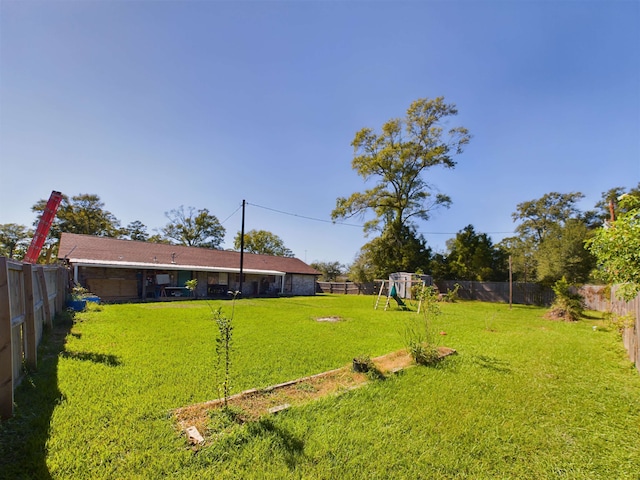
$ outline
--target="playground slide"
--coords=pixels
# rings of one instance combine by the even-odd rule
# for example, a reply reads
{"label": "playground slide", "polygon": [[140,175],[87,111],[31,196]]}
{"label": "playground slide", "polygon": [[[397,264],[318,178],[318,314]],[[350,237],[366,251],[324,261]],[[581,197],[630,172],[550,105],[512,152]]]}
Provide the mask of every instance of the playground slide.
{"label": "playground slide", "polygon": [[393,285],[391,289],[390,296],[396,301],[399,306],[404,307],[406,306],[402,299],[397,295],[397,291],[395,287],[395,285]]}

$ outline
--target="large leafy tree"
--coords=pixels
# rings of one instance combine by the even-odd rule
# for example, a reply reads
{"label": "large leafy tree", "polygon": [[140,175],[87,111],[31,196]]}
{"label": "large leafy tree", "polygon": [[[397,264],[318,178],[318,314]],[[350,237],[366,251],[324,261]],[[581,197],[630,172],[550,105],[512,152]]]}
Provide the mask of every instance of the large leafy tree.
{"label": "large leafy tree", "polygon": [[512,214],[513,219],[520,222],[516,229],[520,237],[505,239],[502,244],[514,260],[513,267],[520,277],[524,274],[531,280],[551,284],[565,276],[573,282],[579,283],[587,280],[587,272],[593,267],[593,259],[584,249],[584,243],[589,235],[589,226],[592,222],[591,214],[584,215],[577,206],[577,202],[585,196],[579,192],[564,193],[550,192],[540,198],[518,204],[516,212]]}
{"label": "large leafy tree", "polygon": [[[99,196],[95,194],[79,194],[70,198],[66,195],[63,195],[43,250],[40,261],[47,263],[54,257],[58,247],[59,238],[62,232],[107,237],[119,237],[121,233],[120,222],[111,212],[105,210],[104,205]],[[32,206],[32,211],[38,213],[38,217],[33,226],[37,226],[48,201],[42,199]]]}
{"label": "large leafy tree", "polygon": [[149,239],[149,235],[147,232],[147,228],[140,220],[135,220],[127,225],[122,233],[123,235],[131,240],[142,241],[146,241]]}
{"label": "large leafy tree", "polygon": [[537,266],[536,268],[535,250],[533,242],[530,238],[525,238],[515,236],[504,238],[497,246],[504,251],[506,255],[511,257],[511,268],[514,281],[528,282],[536,280]]}
{"label": "large leafy tree", "polygon": [[595,260],[593,256],[585,247],[585,241],[590,237],[589,226],[580,217],[566,220],[565,224],[551,229],[543,242],[539,245],[536,253],[537,275],[538,281],[544,284],[551,285],[564,277],[570,284],[578,284],[587,282],[595,265]]}
{"label": "large leafy tree", "polygon": [[[443,97],[432,99],[424,98],[413,101],[403,119],[392,119],[383,124],[380,133],[376,133],[370,128],[364,128],[357,132],[353,141],[354,155],[351,166],[365,182],[373,182],[373,186],[362,192],[355,192],[351,196],[338,198],[331,216],[333,220],[343,219],[373,213],[373,217],[364,224],[365,234],[377,230],[381,235],[363,247],[363,252],[377,267],[378,274],[386,274],[393,265],[410,265],[414,263],[399,257],[408,255],[405,246],[412,245],[418,248],[409,256],[413,256],[423,248],[423,239],[414,233],[417,220],[428,220],[432,210],[439,206],[449,206],[451,199],[446,195],[434,192],[426,177],[427,171],[433,167],[453,168],[456,164],[454,157],[461,153],[471,137],[466,128],[460,126],[447,129],[446,122],[458,113],[454,104],[446,104]],[[391,255],[390,259],[383,255]]]}
{"label": "large leafy tree", "polygon": [[494,246],[487,234],[477,233],[472,225],[468,225],[456,234],[456,237],[447,241],[448,253],[444,261],[445,266],[445,278],[461,280],[488,281],[503,281],[507,279],[506,261],[504,251]]}
{"label": "large leafy tree", "polygon": [[316,261],[309,265],[322,273],[321,279],[328,282],[336,280],[339,276],[343,274],[345,267],[341,263],[337,261],[330,262],[326,262]]}
{"label": "large leafy tree", "polygon": [[[50,237],[59,238],[61,232],[110,237],[117,237],[120,233],[120,221],[110,212],[104,209],[104,204],[96,194],[80,194],[70,198],[64,194],[63,196],[50,232]],[[47,200],[40,199],[31,209],[39,214],[34,226],[38,224],[40,217],[46,206]]]}
{"label": "large leafy tree", "polygon": [[522,238],[529,238],[533,240],[534,244],[539,244],[544,240],[551,230],[558,226],[563,226],[569,219],[579,217],[580,211],[575,204],[585,196],[579,192],[565,193],[552,192],[542,196],[541,198],[523,202],[517,205],[517,211],[511,215],[515,221],[520,221],[520,224],[515,228]]}
{"label": "large leafy tree", "polygon": [[[58,247],[61,232],[74,233],[104,237],[119,237],[121,232],[119,220],[110,212],[104,208],[104,204],[98,195],[91,193],[81,193],[70,198],[66,195],[63,195],[44,246],[40,261],[47,263],[54,257]],[[30,208],[39,216],[33,225],[37,227],[48,201],[42,199]]]}
{"label": "large leafy tree", "polygon": [[369,128],[364,128],[357,132],[353,141],[354,153],[352,168],[366,181],[375,181],[375,186],[362,192],[356,192],[347,198],[339,197],[331,215],[334,220],[360,215],[372,210],[376,216],[365,224],[365,231],[383,228],[390,225],[409,225],[416,219],[428,220],[431,209],[439,205],[449,206],[451,200],[447,195],[433,194],[425,176],[427,169],[437,166],[451,168],[455,166],[454,156],[460,153],[471,138],[465,127],[455,127],[444,131],[447,118],[458,114],[455,104],[445,104],[443,96],[435,99],[418,99],[411,104],[404,119],[393,119],[385,122],[379,135]]}
{"label": "large leafy tree", "polygon": [[160,233],[156,233],[156,234],[149,236],[146,241],[150,243],[167,244],[171,244],[172,242],[171,240],[165,237],[161,234]]}
{"label": "large leafy tree", "polygon": [[636,187],[628,189],[624,187],[615,187],[607,191],[602,193],[601,199],[595,206],[595,210],[593,214],[597,220],[597,226],[601,226],[606,222],[616,219],[619,214],[625,213],[624,207],[621,207],[619,199],[623,197],[626,194],[640,196],[640,182]]}
{"label": "large leafy tree", "polygon": [[619,291],[621,297],[630,300],[640,292],[640,195],[632,194],[622,195],[619,201],[621,212],[615,220],[597,230],[594,235],[587,243],[590,250],[596,257],[600,273],[604,280],[613,284],[618,283],[623,285]]}
{"label": "large leafy tree", "polygon": [[16,259],[22,259],[30,243],[32,235],[32,232],[28,230],[26,226],[13,223],[6,224],[0,224],[0,254],[9,258]]}
{"label": "large leafy tree", "polygon": [[349,266],[348,273],[348,277],[351,281],[363,283],[374,281],[376,279],[375,266],[371,264],[371,260],[367,254],[367,252],[361,249],[356,256],[353,263]]}
{"label": "large leafy tree", "polygon": [[[283,240],[279,237],[271,232],[264,230],[254,230],[244,233],[244,247],[245,251],[252,253],[285,257],[294,257],[293,252],[285,246]],[[234,248],[239,251],[241,247],[242,234],[239,231],[234,239]]]}
{"label": "large leafy tree", "polygon": [[362,247],[360,255],[360,262],[371,267],[369,273],[376,279],[387,278],[390,273],[402,271],[406,272],[427,271],[431,258],[431,250],[426,244],[424,237],[416,232],[414,227],[408,226],[400,226],[398,232],[393,228],[388,228],[379,236],[373,239]]}
{"label": "large leafy tree", "polygon": [[189,246],[201,247],[215,249],[219,248],[224,238],[225,230],[217,218],[206,209],[197,210],[193,207],[189,207],[185,210],[184,206],[181,206],[164,214],[170,221],[161,230],[164,237],[173,243]]}

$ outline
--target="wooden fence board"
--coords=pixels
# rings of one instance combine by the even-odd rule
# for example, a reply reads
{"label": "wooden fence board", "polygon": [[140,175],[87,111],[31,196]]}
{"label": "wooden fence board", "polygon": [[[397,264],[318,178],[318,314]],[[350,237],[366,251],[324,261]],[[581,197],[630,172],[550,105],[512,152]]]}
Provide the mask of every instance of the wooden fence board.
{"label": "wooden fence board", "polygon": [[51,307],[50,305],[49,290],[43,268],[36,269],[38,281],[42,297],[44,311],[45,321],[48,326],[51,326],[53,317]]}
{"label": "wooden fence board", "polygon": [[25,335],[25,363],[30,367],[35,368],[37,364],[37,346],[38,342],[37,333],[35,309],[34,285],[33,278],[33,265],[29,264],[25,264],[23,270],[24,283],[25,289],[25,327],[24,331]]}
{"label": "wooden fence board", "polygon": [[636,318],[633,326],[624,330],[622,334],[622,338],[624,346],[628,353],[629,359],[633,362],[640,373],[640,295],[630,301],[625,301],[618,298],[616,294],[618,289],[617,286],[610,287],[602,286],[587,285],[580,288],[579,292],[582,296],[584,300],[586,308],[591,310],[614,313],[618,315],[624,315],[631,314]]}
{"label": "wooden fence board", "polygon": [[[459,298],[467,300],[477,300],[481,301],[509,303],[510,299],[510,286],[509,282],[487,282],[467,281],[442,280],[434,282],[442,294],[455,290],[455,285],[459,285],[458,294]],[[549,305],[553,302],[554,295],[552,290],[548,288],[544,288],[537,284],[533,283],[514,282],[512,290],[512,303],[516,304],[533,305]]]}
{"label": "wooden fence board", "polygon": [[316,284],[318,293],[352,294],[355,295],[367,295],[375,293],[375,287],[374,283],[341,282],[324,282],[318,281]]}
{"label": "wooden fence board", "polygon": [[42,336],[44,324],[52,325],[52,320],[56,313],[64,308],[67,284],[66,269],[62,266],[48,266],[25,264],[0,257],[0,418],[9,418],[13,413],[14,390],[23,378],[23,363],[33,367],[37,366],[37,348]]}
{"label": "wooden fence board", "polygon": [[7,418],[11,416],[13,411],[13,376],[12,339],[10,294],[8,279],[8,263],[6,258],[0,256],[0,418]]}

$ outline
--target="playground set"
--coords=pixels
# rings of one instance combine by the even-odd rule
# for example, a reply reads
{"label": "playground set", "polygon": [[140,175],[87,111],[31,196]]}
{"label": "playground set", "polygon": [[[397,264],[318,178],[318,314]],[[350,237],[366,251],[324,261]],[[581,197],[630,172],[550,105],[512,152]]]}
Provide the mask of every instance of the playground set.
{"label": "playground set", "polygon": [[[414,285],[429,286],[433,286],[433,279],[430,275],[426,275],[403,272],[397,272],[389,275],[389,279],[378,280],[381,284],[376,302],[374,308],[377,309],[384,292],[386,291],[386,301],[384,309],[386,311],[390,304],[391,299],[395,300],[399,307],[404,310],[409,309],[404,301],[413,299],[412,289]],[[422,302],[420,298],[418,306],[418,313]]]}

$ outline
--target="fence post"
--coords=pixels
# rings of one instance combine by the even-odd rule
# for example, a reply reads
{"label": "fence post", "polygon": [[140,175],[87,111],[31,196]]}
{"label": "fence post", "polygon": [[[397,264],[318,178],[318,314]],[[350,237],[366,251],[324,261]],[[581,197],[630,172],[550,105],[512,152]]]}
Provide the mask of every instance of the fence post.
{"label": "fence post", "polygon": [[635,360],[636,368],[640,374],[640,294],[635,300],[635,313],[636,319],[634,331],[635,337],[635,348],[636,346],[635,355]]}
{"label": "fence post", "polygon": [[[57,292],[55,306],[56,304],[56,313],[62,311],[65,305],[65,284],[66,286],[65,277],[65,271],[62,267],[58,267],[57,272]],[[144,289],[145,282],[143,282],[143,287]]]}
{"label": "fence post", "polygon": [[12,416],[13,412],[13,366],[11,322],[10,298],[8,280],[8,267],[6,257],[0,257],[0,419],[6,419]]}
{"label": "fence post", "polygon": [[33,282],[33,264],[24,264],[23,267],[25,305],[25,363],[30,367],[35,368],[37,364],[37,349],[35,305]]}
{"label": "fence post", "polygon": [[45,324],[50,327],[52,326],[52,318],[50,305],[49,300],[49,295],[45,277],[44,272],[44,267],[40,266],[36,266],[37,276],[44,304],[43,304],[45,320]]}

